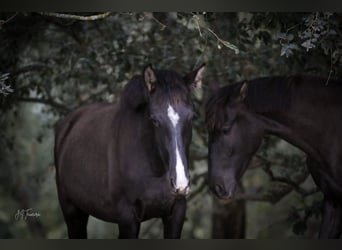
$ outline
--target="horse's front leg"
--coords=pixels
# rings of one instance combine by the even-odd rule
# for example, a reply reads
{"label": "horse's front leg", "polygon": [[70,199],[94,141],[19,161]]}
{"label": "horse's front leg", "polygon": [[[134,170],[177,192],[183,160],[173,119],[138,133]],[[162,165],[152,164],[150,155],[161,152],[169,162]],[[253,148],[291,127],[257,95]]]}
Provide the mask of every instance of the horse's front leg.
{"label": "horse's front leg", "polygon": [[134,239],[138,238],[139,233],[140,229],[140,223],[134,222],[133,221],[131,222],[126,221],[126,222],[119,223],[119,239]]}
{"label": "horse's front leg", "polygon": [[322,220],[319,234],[319,238],[339,238],[341,234],[342,230],[342,204],[341,200],[336,198],[334,194],[339,192],[334,186],[332,182],[329,179],[324,173],[322,169],[324,168],[316,161],[309,157],[307,157],[307,165],[312,176],[316,184],[320,188],[324,195],[324,199],[322,213]]}
{"label": "horse's front leg", "polygon": [[330,199],[325,198],[322,213],[322,221],[319,234],[319,238],[339,238],[341,234],[342,230],[342,207],[341,205],[338,201]]}
{"label": "horse's front leg", "polygon": [[175,202],[172,208],[171,213],[163,217],[164,231],[164,238],[180,238],[181,236],[182,229],[184,222],[186,210],[186,201],[185,197],[181,196],[182,197],[177,197]]}
{"label": "horse's front leg", "polygon": [[121,218],[118,224],[119,224],[119,239],[133,239],[138,238],[140,229],[140,222],[137,218],[134,213],[130,213],[132,214],[127,214]]}

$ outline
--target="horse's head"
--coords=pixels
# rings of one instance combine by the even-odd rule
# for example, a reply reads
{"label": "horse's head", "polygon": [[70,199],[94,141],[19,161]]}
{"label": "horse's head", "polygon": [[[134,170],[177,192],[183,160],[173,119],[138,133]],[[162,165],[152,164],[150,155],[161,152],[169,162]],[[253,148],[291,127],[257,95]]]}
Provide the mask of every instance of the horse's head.
{"label": "horse's head", "polygon": [[248,109],[245,103],[245,99],[247,94],[247,83],[227,86],[217,91],[207,103],[206,112],[206,121],[209,132],[209,184],[212,191],[220,198],[229,198],[233,197],[237,190],[239,180],[245,171],[251,158],[258,148],[261,143],[263,134],[263,128],[255,117],[255,114]]}
{"label": "horse's head", "polygon": [[150,126],[152,128],[159,153],[162,160],[168,168],[171,189],[173,193],[184,195],[188,193],[190,186],[188,164],[188,153],[192,135],[192,119],[194,114],[191,96],[191,92],[193,88],[201,88],[201,83],[202,73],[204,69],[204,64],[201,67],[184,77],[182,77],[174,71],[170,71],[154,70],[150,65],[145,68],[143,73],[146,89],[148,93],[148,111]]}

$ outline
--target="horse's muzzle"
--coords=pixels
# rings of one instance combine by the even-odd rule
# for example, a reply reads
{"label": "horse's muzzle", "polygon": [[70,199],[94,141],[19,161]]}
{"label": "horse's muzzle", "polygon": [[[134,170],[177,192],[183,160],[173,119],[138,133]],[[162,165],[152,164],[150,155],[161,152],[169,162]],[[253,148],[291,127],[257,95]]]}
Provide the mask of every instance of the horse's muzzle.
{"label": "horse's muzzle", "polygon": [[176,195],[187,195],[189,193],[190,189],[190,183],[189,183],[185,186],[181,187],[177,187],[173,179],[171,179],[171,192]]}
{"label": "horse's muzzle", "polygon": [[234,198],[235,194],[236,194],[237,186],[235,185],[231,185],[230,187],[226,187],[223,185],[219,184],[215,184],[213,188],[211,188],[215,195],[220,199],[230,199]]}

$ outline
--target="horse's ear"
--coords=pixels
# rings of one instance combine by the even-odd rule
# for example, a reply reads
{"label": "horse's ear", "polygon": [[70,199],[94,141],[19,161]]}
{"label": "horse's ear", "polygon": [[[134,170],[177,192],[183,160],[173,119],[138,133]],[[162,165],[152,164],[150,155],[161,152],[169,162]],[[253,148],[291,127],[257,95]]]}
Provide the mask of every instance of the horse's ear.
{"label": "horse's ear", "polygon": [[205,69],[205,63],[203,63],[200,67],[188,74],[184,77],[184,81],[191,86],[192,86],[196,89],[198,89],[202,87],[202,76]]}
{"label": "horse's ear", "polygon": [[157,80],[156,76],[151,64],[150,64],[144,68],[143,77],[144,75],[144,81],[148,91],[151,92],[153,90],[154,86],[154,85]]}
{"label": "horse's ear", "polygon": [[240,90],[239,96],[239,100],[242,101],[246,98],[248,89],[248,84],[246,80],[241,87]]}

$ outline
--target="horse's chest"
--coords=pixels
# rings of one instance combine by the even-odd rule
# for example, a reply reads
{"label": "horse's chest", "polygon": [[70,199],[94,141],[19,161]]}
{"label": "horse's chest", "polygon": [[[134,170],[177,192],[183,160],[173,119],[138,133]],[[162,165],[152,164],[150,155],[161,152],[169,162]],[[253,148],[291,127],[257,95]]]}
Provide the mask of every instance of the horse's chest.
{"label": "horse's chest", "polygon": [[135,208],[141,220],[147,220],[151,218],[158,217],[162,217],[170,213],[170,212],[175,201],[175,199],[170,195],[171,196],[157,197],[153,198],[155,199],[147,198],[137,199],[135,203]]}

